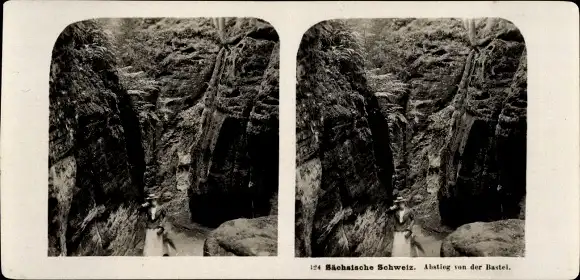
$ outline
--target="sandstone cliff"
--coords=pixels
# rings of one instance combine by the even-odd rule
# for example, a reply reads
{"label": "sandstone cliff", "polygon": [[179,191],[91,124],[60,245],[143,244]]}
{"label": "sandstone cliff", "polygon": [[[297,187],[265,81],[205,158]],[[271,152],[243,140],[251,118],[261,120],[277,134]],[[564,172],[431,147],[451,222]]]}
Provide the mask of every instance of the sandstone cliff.
{"label": "sandstone cliff", "polygon": [[[412,206],[417,206],[418,218],[425,227],[442,232],[435,194],[439,188],[440,168],[441,161],[440,151],[443,147],[453,109],[448,106],[456,94],[461,79],[466,58],[469,53],[469,43],[461,20],[445,19],[410,19],[375,19],[366,24],[369,32],[358,32],[365,35],[369,39],[358,38],[366,43],[365,50],[370,86],[380,102],[383,115],[389,122],[394,159],[395,173],[393,180],[395,193],[409,198]],[[353,29],[360,29],[361,24],[354,24]]]}
{"label": "sandstone cliff", "polygon": [[[203,19],[180,19],[174,18],[136,19],[101,19],[72,24],[62,33],[55,46],[51,71],[51,122],[49,223],[50,255],[139,255],[144,231],[142,217],[135,206],[143,202],[145,192],[158,193],[168,210],[172,230],[188,228],[193,232],[206,232],[231,219],[268,216],[266,223],[276,230],[278,178],[278,86],[279,42],[274,27],[260,20],[242,18],[221,20]],[[171,233],[176,237],[188,234]],[[269,234],[277,234],[269,228]]]}
{"label": "sandstone cliff", "polygon": [[98,25],[88,21],[76,23],[67,27],[58,38],[54,47],[50,75],[49,207],[49,255],[134,255],[139,251],[140,220],[134,203],[139,203],[143,193],[143,180],[144,162],[138,118],[128,94],[120,85],[116,71],[114,58],[109,45]]}
{"label": "sandstone cliff", "polygon": [[[145,141],[147,169],[145,173],[147,190],[163,194],[177,212],[185,211],[190,212],[193,221],[213,227],[233,218],[261,216],[276,212],[273,201],[277,193],[278,133],[278,74],[279,54],[278,37],[273,27],[267,23],[256,19],[231,18],[224,21],[223,34],[210,18],[190,19],[142,19],[122,22],[124,32],[115,34],[119,47],[128,57],[120,61],[125,64],[132,63],[137,66],[123,74],[123,79],[137,99]],[[133,48],[128,51],[123,45],[127,37],[132,38]]]}
{"label": "sandstone cliff", "polygon": [[[389,201],[388,196],[399,195],[409,198],[410,205],[416,211],[420,232],[430,235],[426,240],[438,242],[457,227],[467,223],[525,218],[526,114],[526,51],[522,35],[510,21],[494,18],[465,21],[458,19],[406,19],[341,20],[349,29],[336,28],[338,23],[327,23],[312,29],[304,38],[299,52],[297,106],[298,161],[297,184],[297,255],[357,255],[356,250],[346,249],[352,246],[343,221],[363,217],[360,213],[352,214],[348,204],[365,196],[362,191],[346,202],[342,199],[349,190],[339,192],[327,191],[322,187],[327,181],[332,187],[336,180],[356,190],[356,179],[373,177],[367,175],[373,168],[355,171],[325,169],[326,155],[353,168],[365,161],[356,157],[362,145],[334,154],[318,151],[332,145],[351,145],[355,136],[365,139],[370,153],[376,153],[378,147],[391,148],[392,155],[374,158],[388,161],[393,171],[384,179],[377,175],[377,181],[388,187],[367,198],[367,211],[373,212],[376,201]],[[376,101],[384,126],[381,131],[389,133],[377,142],[375,123],[368,121],[371,134],[364,135],[346,125],[344,120],[358,112],[345,84],[359,85],[358,90],[367,102],[366,113],[372,115],[368,106]],[[321,37],[319,56],[311,55],[300,61],[312,48],[315,36]],[[389,223],[384,215],[376,226],[383,229],[382,236],[388,236]],[[389,249],[383,248],[381,252],[370,248],[360,255],[388,255]],[[351,38],[363,47],[354,52],[352,44],[344,42],[344,38]],[[361,78],[344,69],[363,69],[367,72]],[[334,194],[333,203],[321,204],[320,198]],[[341,108],[332,114],[309,108],[327,108]],[[330,132],[339,135],[328,142],[319,139]],[[389,247],[387,238],[374,240],[379,247]],[[331,244],[322,243],[335,235],[341,235]],[[320,244],[327,245],[316,252],[311,249]],[[317,226],[326,229],[323,234],[317,233]],[[331,123],[334,116],[343,122]],[[318,77],[334,77],[331,82]],[[523,232],[518,232],[518,243],[523,237]],[[385,211],[380,207],[377,216]],[[319,234],[324,238],[310,238]],[[369,189],[373,183],[365,182]]]}
{"label": "sandstone cliff", "polygon": [[438,192],[439,208],[443,224],[455,226],[476,221],[493,221],[502,219],[519,218],[521,203],[526,191],[526,110],[527,106],[525,45],[522,35],[513,27],[498,34],[475,47],[468,58],[464,72],[468,72],[459,89],[448,137],[441,158],[441,187]]}
{"label": "sandstone cliff", "polygon": [[240,41],[221,49],[204,98],[197,134],[193,137],[191,170],[193,179],[189,191],[189,204],[194,220],[213,225],[238,217],[248,217],[268,215],[270,211],[270,199],[277,193],[278,153],[278,53],[277,36],[268,38],[245,36]]}
{"label": "sandstone cliff", "polygon": [[390,229],[386,213],[391,194],[392,158],[389,146],[388,124],[381,114],[378,101],[367,86],[360,48],[344,24],[333,20],[315,25],[307,31],[302,40],[298,54],[297,112],[296,229],[296,256],[303,257],[336,256],[384,256],[388,254]]}
{"label": "sandstone cliff", "polygon": [[460,19],[389,19],[377,20],[369,29],[377,34],[366,35],[372,39],[376,36],[380,41],[367,44],[367,67],[381,67],[369,72],[370,85],[382,104],[383,113],[390,123],[395,167],[394,186],[397,192],[409,197],[419,213],[424,225],[436,231],[447,231],[441,224],[453,227],[477,220],[493,220],[518,217],[525,193],[526,99],[525,46],[522,36],[514,25],[502,19],[475,19],[472,34]]}

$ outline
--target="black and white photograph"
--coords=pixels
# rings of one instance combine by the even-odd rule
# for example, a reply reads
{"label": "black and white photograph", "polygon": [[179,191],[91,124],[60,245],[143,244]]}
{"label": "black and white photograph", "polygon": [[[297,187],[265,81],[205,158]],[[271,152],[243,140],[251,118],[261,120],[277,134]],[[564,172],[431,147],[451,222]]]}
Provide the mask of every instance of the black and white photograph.
{"label": "black and white photograph", "polygon": [[48,256],[277,256],[279,108],[279,37],[273,26],[258,18],[221,18],[100,18],[72,23],[63,30],[54,43],[50,68],[49,97]]}
{"label": "black and white photograph", "polygon": [[297,55],[296,127],[295,257],[525,257],[527,110],[527,57],[524,37],[511,21],[495,18],[388,18],[327,20],[314,25],[303,35]]}
{"label": "black and white photograph", "polygon": [[580,271],[580,37],[580,12],[572,2],[526,1],[124,1],[44,1],[22,0],[3,3],[3,19],[0,145],[0,242],[1,274],[8,279],[558,279],[575,279]]}

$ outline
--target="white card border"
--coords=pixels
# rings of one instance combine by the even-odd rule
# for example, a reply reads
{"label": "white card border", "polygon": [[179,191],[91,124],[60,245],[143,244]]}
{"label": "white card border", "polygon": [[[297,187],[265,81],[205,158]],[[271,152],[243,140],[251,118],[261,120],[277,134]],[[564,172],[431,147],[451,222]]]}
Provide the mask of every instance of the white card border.
{"label": "white card border", "polygon": [[[578,274],[579,263],[579,118],[578,7],[569,2],[186,2],[46,1],[12,1],[4,3],[2,83],[1,168],[1,217],[2,273],[9,278],[69,279],[74,278],[358,278],[476,279],[499,278],[511,279],[532,278],[546,279],[573,278]],[[526,257],[521,259],[501,258],[416,258],[294,259],[295,101],[295,58],[301,36],[310,26],[324,19],[366,17],[501,17],[512,21],[523,33],[528,49],[528,159],[526,223]],[[112,257],[47,258],[47,243],[48,72],[52,47],[59,33],[70,23],[96,17],[130,17],[171,17],[252,16],[267,20],[277,29],[281,43],[280,80],[280,155],[279,232],[278,257],[225,257],[221,258],[183,257],[170,258]],[[369,273],[315,271],[309,270],[310,264],[342,263],[365,264],[488,263],[509,263],[513,270],[492,273],[428,271]]]}

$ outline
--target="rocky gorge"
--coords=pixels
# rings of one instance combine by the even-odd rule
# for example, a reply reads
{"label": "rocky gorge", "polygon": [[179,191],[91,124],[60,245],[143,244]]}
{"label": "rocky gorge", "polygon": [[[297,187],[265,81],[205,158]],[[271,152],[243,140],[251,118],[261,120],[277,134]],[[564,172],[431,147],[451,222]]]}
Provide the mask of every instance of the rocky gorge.
{"label": "rocky gorge", "polygon": [[[264,21],[249,18],[195,19],[158,18],[154,19],[100,19],[80,22],[67,26],[55,43],[50,74],[49,255],[73,256],[80,255],[140,255],[143,247],[144,216],[137,211],[147,192],[160,195],[176,236],[184,236],[197,246],[184,254],[203,255],[276,255],[278,172],[278,92],[279,38],[273,27]],[[244,228],[227,228],[231,222],[247,224]],[[239,238],[237,230],[244,231],[244,237]],[[252,248],[267,243],[258,250]]]}
{"label": "rocky gorge", "polygon": [[510,21],[496,18],[463,20],[459,19],[409,19],[338,20],[322,22],[309,29],[304,36],[298,53],[297,92],[296,257],[389,256],[393,233],[391,218],[385,213],[395,195],[406,197],[416,214],[417,239],[434,248],[431,256],[523,256],[526,182],[526,117],[527,99],[526,54],[524,37]]}

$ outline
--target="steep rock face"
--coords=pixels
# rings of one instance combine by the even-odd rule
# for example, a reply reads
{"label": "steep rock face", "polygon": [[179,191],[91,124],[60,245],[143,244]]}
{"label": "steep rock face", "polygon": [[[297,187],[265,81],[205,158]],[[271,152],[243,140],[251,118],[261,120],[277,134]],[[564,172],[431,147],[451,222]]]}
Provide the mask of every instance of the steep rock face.
{"label": "steep rock face", "polygon": [[[508,21],[496,18],[474,20],[474,33],[470,34],[463,21],[455,19],[395,19],[379,20],[376,33],[380,38],[379,43],[369,47],[370,54],[384,54],[384,57],[371,57],[366,59],[385,62],[382,68],[369,71],[370,85],[379,99],[384,116],[390,121],[395,163],[394,187],[397,193],[409,198],[412,206],[419,213],[418,218],[423,226],[437,232],[446,232],[459,225],[469,221],[519,217],[523,217],[525,206],[525,129],[526,92],[525,62],[519,62],[520,58],[525,59],[523,38],[515,26]],[[486,166],[480,175],[468,175],[469,186],[455,186],[458,168],[465,172],[479,173],[479,166]],[[460,158],[453,155],[462,153],[468,141],[470,149],[479,150],[465,154],[466,158],[480,157],[478,164],[462,163]],[[466,140],[470,131],[481,133],[482,138],[474,134],[470,141]],[[513,76],[519,64],[519,76]],[[499,184],[501,191],[496,191]]]}
{"label": "steep rock face", "polygon": [[250,21],[239,20],[232,28],[242,28],[242,36],[237,36],[227,39],[225,46],[220,49],[200,109],[200,115],[190,151],[191,161],[189,167],[191,182],[188,191],[190,212],[194,221],[215,227],[225,221],[241,217],[252,217],[268,215],[272,208],[271,199],[278,191],[278,67],[279,53],[278,38],[272,26],[262,23],[253,27],[249,26]]}
{"label": "steep rock face", "polygon": [[204,243],[204,256],[277,256],[277,216],[265,216],[252,219],[237,219],[229,221],[219,226],[216,230],[212,231]]}
{"label": "steep rock face", "polygon": [[131,66],[119,69],[119,76],[121,83],[129,95],[135,110],[138,114],[139,124],[144,154],[145,169],[144,172],[144,185],[146,189],[155,185],[156,179],[156,171],[158,167],[157,160],[157,138],[156,129],[160,124],[160,120],[157,114],[157,101],[159,97],[159,85],[157,81],[147,77],[145,72],[142,71],[134,72]]}
{"label": "steep rock face", "polygon": [[482,45],[470,55],[471,65],[464,88],[460,89],[452,118],[452,126],[449,131],[447,145],[442,152],[441,185],[438,195],[440,213],[443,224],[454,227],[474,221],[490,221],[519,217],[521,201],[525,192],[526,146],[526,103],[525,44],[521,36],[502,37],[498,35],[486,45]]}
{"label": "steep rock face", "polygon": [[367,86],[360,51],[348,29],[341,22],[329,21],[318,24],[307,31],[302,40],[298,55],[297,116],[297,132],[296,254],[300,257],[336,256],[387,256],[389,251],[391,229],[385,213],[390,199],[393,169],[392,156],[389,146],[388,125],[380,113],[378,102]]}
{"label": "steep rock face", "polygon": [[79,22],[69,26],[61,33],[54,46],[50,77],[49,205],[49,255],[135,255],[139,250],[139,235],[142,221],[138,218],[134,203],[142,198],[143,187],[144,153],[141,144],[139,122],[128,93],[120,86],[109,44],[98,27],[93,22]]}
{"label": "steep rock face", "polygon": [[153,191],[168,190],[175,193],[178,189],[184,193],[190,186],[189,165],[192,159],[190,154],[202,109],[201,100],[208,87],[208,83],[216,63],[217,56],[220,49],[217,32],[210,19],[180,19],[166,18],[155,22],[147,27],[144,31],[154,33],[156,37],[155,46],[162,46],[155,55],[155,66],[148,71],[149,75],[159,82],[160,94],[156,104],[156,113],[160,121],[156,128],[156,155],[157,159],[156,168],[156,181],[151,186]]}
{"label": "steep rock face", "polygon": [[[410,189],[422,189],[421,194],[436,192],[439,187],[437,182],[440,160],[440,150],[444,144],[443,140],[446,133],[446,123],[451,114],[445,108],[451,101],[456,93],[463,71],[469,48],[462,34],[454,31],[462,24],[458,21],[439,20],[427,27],[426,23],[405,26],[399,32],[409,32],[419,38],[419,46],[415,47],[420,55],[409,66],[402,74],[402,78],[409,86],[409,99],[406,105],[406,116],[409,121],[410,127],[407,137],[409,140],[406,147],[408,164],[410,171],[408,178],[407,185]],[[445,32],[435,30],[451,30]]]}
{"label": "steep rock face", "polygon": [[521,55],[520,62],[501,112],[499,116],[497,125],[495,129],[496,145],[497,145],[498,183],[502,187],[501,191],[503,195],[502,211],[504,217],[525,219],[526,168],[527,134],[527,54],[525,48]]}
{"label": "steep rock face", "polygon": [[392,74],[377,74],[370,70],[367,74],[369,85],[371,89],[377,97],[381,113],[387,120],[389,127],[390,146],[393,153],[394,164],[393,185],[393,190],[399,190],[404,189],[407,184],[408,169],[406,149],[408,132],[410,126],[405,116],[406,110],[406,104],[409,98],[408,85],[397,80]]}
{"label": "steep rock face", "polygon": [[176,18],[124,20],[121,25],[123,32],[116,31],[119,23],[108,21],[121,53],[126,54],[122,60],[136,65],[134,70],[129,69],[123,76],[123,81],[135,100],[143,131],[146,154],[146,190],[160,194],[169,202],[170,212],[178,216],[190,212],[193,221],[214,227],[229,219],[275,214],[278,164],[278,37],[273,27],[266,22],[247,18],[225,19],[225,28],[222,34],[211,18],[180,19]]}
{"label": "steep rock face", "polygon": [[440,254],[441,257],[524,257],[525,249],[525,242],[524,235],[525,227],[524,220],[514,219],[509,219],[492,222],[477,222],[463,225],[444,239],[442,243]]}
{"label": "steep rock face", "polygon": [[368,60],[384,61],[382,67],[368,72],[371,88],[379,100],[382,113],[390,124],[395,170],[395,174],[393,178],[394,192],[410,199],[410,203],[418,213],[418,219],[423,227],[438,231],[443,231],[439,224],[439,215],[437,209],[436,193],[440,186],[441,151],[445,143],[445,138],[449,129],[451,116],[454,110],[451,104],[457,93],[470,49],[463,23],[458,19],[384,19],[377,21],[374,36],[378,36],[378,45],[366,47],[369,54],[378,53],[385,57],[367,57]]}

